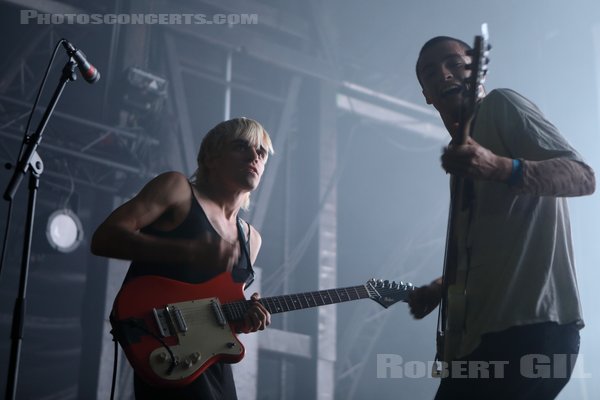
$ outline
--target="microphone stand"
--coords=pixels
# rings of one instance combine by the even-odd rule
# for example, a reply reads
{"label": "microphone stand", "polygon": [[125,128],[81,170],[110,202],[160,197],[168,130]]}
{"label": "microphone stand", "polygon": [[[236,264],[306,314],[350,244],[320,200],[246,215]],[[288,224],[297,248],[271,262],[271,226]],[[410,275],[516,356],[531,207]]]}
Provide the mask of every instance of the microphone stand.
{"label": "microphone stand", "polygon": [[26,294],[35,210],[36,200],[40,177],[43,171],[43,162],[36,150],[41,141],[43,132],[67,83],[76,79],[75,69],[77,65],[71,57],[63,69],[59,83],[35,133],[30,136],[25,132],[26,137],[21,148],[20,156],[11,179],[4,194],[4,199],[11,202],[25,174],[29,171],[29,194],[22,256],[18,296],[15,303],[12,320],[11,337],[10,362],[8,368],[8,375],[5,395],[5,399],[15,399],[16,393],[23,334],[26,303]]}

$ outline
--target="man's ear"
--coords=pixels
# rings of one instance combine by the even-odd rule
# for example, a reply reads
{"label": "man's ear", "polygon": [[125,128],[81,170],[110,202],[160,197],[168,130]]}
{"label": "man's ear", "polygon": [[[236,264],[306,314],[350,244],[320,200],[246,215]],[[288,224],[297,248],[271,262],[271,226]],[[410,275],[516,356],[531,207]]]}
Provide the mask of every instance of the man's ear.
{"label": "man's ear", "polygon": [[433,104],[432,102],[426,93],[426,92],[423,88],[422,93],[426,100],[426,104],[430,105]]}

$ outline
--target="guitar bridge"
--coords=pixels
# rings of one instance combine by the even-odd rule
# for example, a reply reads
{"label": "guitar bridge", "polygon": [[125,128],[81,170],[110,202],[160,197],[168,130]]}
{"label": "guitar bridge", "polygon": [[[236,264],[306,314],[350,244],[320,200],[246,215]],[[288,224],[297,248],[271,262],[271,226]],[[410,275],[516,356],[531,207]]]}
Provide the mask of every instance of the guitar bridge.
{"label": "guitar bridge", "polygon": [[158,328],[161,336],[164,337],[171,336],[173,333],[170,328],[169,320],[168,315],[166,309],[159,309],[153,308],[153,314]]}

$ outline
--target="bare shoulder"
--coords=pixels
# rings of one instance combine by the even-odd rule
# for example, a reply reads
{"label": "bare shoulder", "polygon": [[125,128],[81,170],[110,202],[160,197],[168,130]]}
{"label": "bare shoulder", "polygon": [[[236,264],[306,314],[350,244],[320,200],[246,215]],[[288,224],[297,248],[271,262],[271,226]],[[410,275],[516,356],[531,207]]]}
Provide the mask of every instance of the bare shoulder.
{"label": "bare shoulder", "polygon": [[176,171],[169,171],[160,174],[151,180],[146,186],[159,186],[164,189],[166,188],[173,189],[177,189],[181,187],[189,187],[189,182],[187,177],[181,173]]}
{"label": "bare shoulder", "polygon": [[147,253],[147,246],[151,246],[153,242],[149,242],[141,235],[136,234],[142,229],[149,226],[162,230],[168,230],[177,226],[186,216],[190,206],[190,188],[188,180],[184,175],[177,172],[167,172],[157,176],[145,185],[138,194],[114,210],[100,225],[94,233],[91,245],[94,254],[125,259],[132,259],[139,257],[141,253]]}
{"label": "bare shoulder", "polygon": [[[189,204],[190,190],[188,180],[184,175],[177,172],[167,172],[157,176],[145,185],[138,194],[115,210],[110,215],[101,226],[119,226],[126,227],[129,231],[134,231],[156,222],[160,219],[162,224],[176,223],[175,219],[181,214],[186,213],[185,204]],[[167,214],[170,209],[172,211]]]}
{"label": "bare shoulder", "polygon": [[150,199],[165,204],[171,204],[180,202],[189,199],[190,185],[187,177],[180,173],[173,171],[169,171],[159,175],[145,185],[136,197],[140,197],[143,199]]}

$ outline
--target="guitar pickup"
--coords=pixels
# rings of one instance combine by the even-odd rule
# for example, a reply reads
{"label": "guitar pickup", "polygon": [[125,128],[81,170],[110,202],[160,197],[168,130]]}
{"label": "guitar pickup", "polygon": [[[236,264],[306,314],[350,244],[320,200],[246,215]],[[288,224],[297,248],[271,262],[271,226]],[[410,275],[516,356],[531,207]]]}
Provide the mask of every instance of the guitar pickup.
{"label": "guitar pickup", "polygon": [[226,325],[227,324],[227,320],[225,316],[218,300],[211,300],[210,305],[215,317],[218,324],[222,327]]}
{"label": "guitar pickup", "polygon": [[180,309],[174,306],[167,306],[166,309],[169,315],[171,320],[175,326],[176,330],[181,333],[183,332],[187,332],[188,328],[182,313]]}

